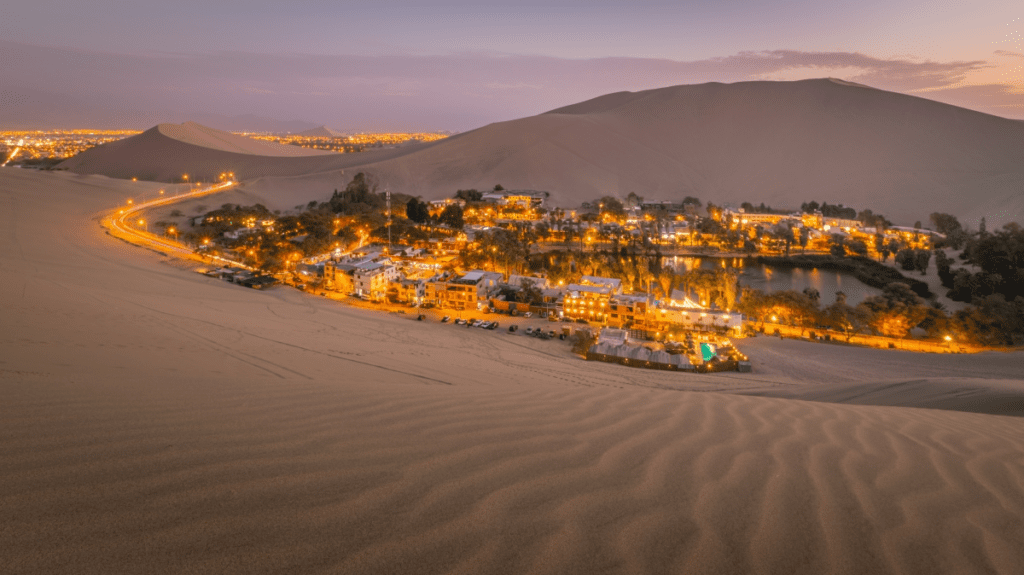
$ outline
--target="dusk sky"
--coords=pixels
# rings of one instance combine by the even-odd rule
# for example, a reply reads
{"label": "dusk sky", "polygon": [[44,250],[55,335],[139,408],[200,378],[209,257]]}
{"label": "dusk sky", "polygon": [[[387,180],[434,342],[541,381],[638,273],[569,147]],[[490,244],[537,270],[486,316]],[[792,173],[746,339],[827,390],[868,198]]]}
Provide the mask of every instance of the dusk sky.
{"label": "dusk sky", "polygon": [[321,124],[344,130],[463,130],[541,112],[606,93],[712,81],[783,80],[831,76],[955,104],[1011,118],[1024,118],[1024,11],[1019,0],[968,1],[766,2],[762,1],[638,2],[400,2],[350,3],[333,1],[257,2],[178,1],[151,2],[38,0],[7,5],[0,23],[0,128],[63,124],[73,127],[125,126],[143,128],[162,120],[248,115]]}

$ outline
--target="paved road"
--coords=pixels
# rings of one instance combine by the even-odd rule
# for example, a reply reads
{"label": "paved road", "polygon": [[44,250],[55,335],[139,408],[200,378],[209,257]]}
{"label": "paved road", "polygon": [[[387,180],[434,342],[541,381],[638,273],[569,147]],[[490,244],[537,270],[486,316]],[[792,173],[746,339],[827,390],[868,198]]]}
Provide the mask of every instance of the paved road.
{"label": "paved road", "polygon": [[[133,220],[140,217],[145,210],[189,199],[217,193],[229,189],[237,183],[227,182],[185,193],[171,196],[159,197],[149,201],[131,205],[121,209],[104,219],[104,224],[113,231],[115,236],[143,246],[157,249],[186,257],[194,257],[198,254],[192,249],[181,243],[139,229],[132,224]],[[247,267],[237,262],[214,256],[201,256],[205,259],[213,259],[224,264]]]}

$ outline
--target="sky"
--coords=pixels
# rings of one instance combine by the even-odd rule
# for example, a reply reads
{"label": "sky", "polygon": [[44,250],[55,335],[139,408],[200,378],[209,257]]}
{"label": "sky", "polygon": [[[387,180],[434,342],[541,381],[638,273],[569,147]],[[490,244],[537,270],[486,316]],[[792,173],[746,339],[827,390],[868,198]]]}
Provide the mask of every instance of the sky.
{"label": "sky", "polygon": [[37,0],[6,5],[0,23],[0,128],[55,127],[147,127],[161,121],[201,120],[269,126],[327,125],[339,130],[468,130],[488,123],[532,115],[611,92],[696,83],[834,77],[927,98],[1006,117],[1024,119],[1024,7],[1019,0],[902,0],[847,2],[784,0],[653,1],[441,2],[420,0],[361,2],[332,0],[262,1]]}

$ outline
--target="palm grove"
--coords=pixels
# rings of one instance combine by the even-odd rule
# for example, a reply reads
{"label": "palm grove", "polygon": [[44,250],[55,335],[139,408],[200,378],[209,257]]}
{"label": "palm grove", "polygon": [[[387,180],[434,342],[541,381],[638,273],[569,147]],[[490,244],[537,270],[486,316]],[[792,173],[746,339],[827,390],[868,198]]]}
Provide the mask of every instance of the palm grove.
{"label": "palm grove", "polygon": [[[965,309],[947,315],[941,305],[921,297],[929,295],[921,283],[867,258],[864,247],[837,236],[830,241],[830,256],[801,264],[801,256],[789,257],[789,240],[782,255],[771,264],[829,266],[868,275],[860,279],[883,290],[855,306],[848,305],[842,293],[832,302],[823,302],[815,290],[768,292],[739,288],[737,275],[728,269],[680,271],[664,264],[660,244],[650,241],[651,232],[641,223],[641,235],[620,242],[618,236],[588,246],[579,227],[565,224],[565,211],[557,208],[541,214],[539,221],[517,221],[477,233],[450,265],[463,269],[483,268],[505,274],[541,273],[555,285],[576,282],[583,274],[619,278],[628,292],[639,291],[669,299],[675,289],[693,296],[704,305],[736,310],[761,323],[774,316],[778,321],[807,328],[823,326],[851,335],[861,332],[903,338],[919,327],[931,339],[950,335],[965,342],[986,345],[1021,345],[1024,341],[1024,231],[1015,223],[990,233],[983,226],[971,233],[949,214],[931,214],[931,224],[947,238],[932,250],[908,248],[896,242],[877,243],[879,260],[892,255],[901,269],[924,273],[934,255],[940,277],[951,299],[971,303]],[[454,196],[466,204],[450,203],[438,211],[419,198],[393,193],[393,218],[387,218],[384,194],[361,172],[342,190],[335,190],[327,202],[310,202],[296,215],[273,214],[263,206],[224,206],[205,215],[202,229],[185,238],[197,242],[204,236],[216,235],[257,219],[273,218],[273,227],[262,227],[224,247],[244,255],[246,263],[270,273],[285,270],[290,261],[389,236],[397,242],[412,244],[432,238],[455,236],[466,224],[466,213],[483,206],[477,190],[459,190]],[[722,208],[707,204],[708,218],[692,218],[694,228],[706,237],[737,241],[713,216]],[[882,215],[814,202],[802,206],[804,211],[816,209],[865,218],[875,227],[889,224]],[[603,214],[619,217],[625,206],[615,197],[595,199]],[[700,207],[700,200],[687,196],[683,206]],[[805,246],[793,232],[777,234]],[[528,291],[518,298],[541,298],[541,294]],[[752,212],[772,209],[744,204]],[[579,219],[596,221],[594,214],[585,214]]]}

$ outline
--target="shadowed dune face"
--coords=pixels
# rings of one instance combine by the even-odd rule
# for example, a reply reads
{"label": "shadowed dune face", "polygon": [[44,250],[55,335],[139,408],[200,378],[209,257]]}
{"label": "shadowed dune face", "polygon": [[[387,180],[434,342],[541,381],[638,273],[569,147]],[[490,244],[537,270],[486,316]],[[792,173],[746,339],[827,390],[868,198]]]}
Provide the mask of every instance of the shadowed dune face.
{"label": "shadowed dune face", "polygon": [[[365,152],[357,159],[355,154],[343,154],[256,140],[189,122],[182,124],[161,124],[141,134],[90,149],[64,161],[58,167],[78,174],[98,174],[114,178],[166,182],[181,182],[186,174],[192,181],[216,181],[221,173],[233,172],[238,180],[249,180],[269,176],[290,176],[323,173],[328,180],[347,167],[371,158],[385,159],[414,151],[421,146],[413,144],[393,149]],[[310,190],[310,196],[324,193],[314,186]]]}
{"label": "shadowed dune face", "polygon": [[230,170],[242,179],[303,177],[308,182],[310,199],[320,198],[328,187],[316,184],[315,173],[331,181],[341,170],[366,171],[393,190],[430,199],[450,196],[459,188],[489,189],[495,185],[549,191],[551,204],[570,208],[606,194],[625,197],[632,191],[648,199],[679,200],[688,195],[717,203],[763,202],[776,208],[797,209],[804,201],[828,201],[884,214],[896,223],[909,225],[935,211],[951,213],[973,224],[984,216],[992,228],[1024,217],[1024,123],[847,82],[826,79],[791,82],[755,82],[677,86],[634,93],[614,93],[531,117],[494,124],[436,142],[355,154],[336,154],[254,141],[190,123],[179,125],[164,124],[137,136],[92,149],[60,164],[73,172],[162,181],[179,181],[184,172],[208,179]]}
{"label": "shadowed dune face", "polygon": [[1003,223],[1024,217],[1024,124],[923,99],[830,80],[679,86],[640,92],[611,94],[534,117],[494,124],[454,137],[426,151],[363,167],[408,193],[445,197],[460,188],[488,189],[494,185],[550,191],[555,205],[570,206],[607,194],[625,197],[630,191],[651,199],[680,199],[688,194],[718,203],[750,201],[793,210],[810,199],[873,209],[902,224],[925,219],[933,210],[952,213],[966,219]]}
{"label": "shadowed dune face", "polygon": [[759,338],[748,342],[757,372],[726,377],[651,372],[573,359],[566,345],[355,310],[287,289],[255,292],[192,273],[170,259],[111,239],[93,219],[97,212],[155,184],[0,169],[0,266],[5,272],[0,358],[0,507],[5,511],[0,543],[7,570],[19,573],[211,572],[468,573],[824,573],[1017,573],[1024,557],[1024,419],[950,411],[837,404],[717,392],[837,388],[838,401],[856,381],[891,381],[897,365],[906,379],[968,376],[1020,381],[1018,356],[937,358],[865,350],[848,357],[843,348]]}

